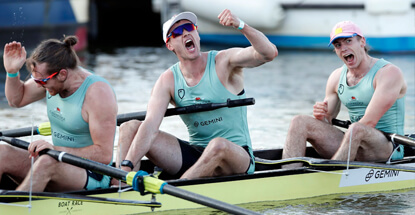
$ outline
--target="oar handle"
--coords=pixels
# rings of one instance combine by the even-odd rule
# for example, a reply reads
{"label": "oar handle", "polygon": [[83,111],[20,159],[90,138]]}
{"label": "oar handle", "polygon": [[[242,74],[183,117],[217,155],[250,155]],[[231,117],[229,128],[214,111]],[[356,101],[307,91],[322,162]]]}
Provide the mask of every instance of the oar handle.
{"label": "oar handle", "polygon": [[[86,159],[67,153],[60,151],[50,149],[46,149],[39,152],[40,155],[46,154],[54,158],[59,161],[83,168],[96,172],[116,178],[121,180],[126,181],[127,172],[123,170],[111,167],[107,165],[94,161]],[[0,136],[0,140],[4,141],[16,147],[23,149],[28,150],[29,143],[23,140],[5,136]]]}
{"label": "oar handle", "polygon": [[28,127],[16,129],[5,130],[0,132],[0,136],[17,137],[26,136],[30,136],[32,133],[32,128],[33,130],[33,135],[35,135],[39,134],[37,125],[33,127]]}
{"label": "oar handle", "polygon": [[[257,215],[258,213],[223,202],[182,189],[172,186],[161,180],[148,176],[143,178],[146,185],[145,190],[147,186],[153,188],[149,189],[156,193],[164,193],[197,203],[233,214],[250,215],[252,214]],[[126,182],[130,185],[132,185],[138,176],[133,172],[129,173],[123,170],[112,167],[101,163],[86,159],[67,153],[50,149],[45,149],[40,152],[40,154],[46,154],[61,162],[67,163],[79,167],[110,176],[114,178],[122,180]],[[28,142],[10,137],[2,136],[1,135],[0,140],[8,143],[11,145],[27,150],[29,146]],[[158,189],[163,192],[153,191],[154,189]],[[134,177],[126,177],[129,175],[134,175]]]}
{"label": "oar handle", "polygon": [[[255,104],[255,98],[246,98],[244,99],[239,99],[233,100],[229,99],[225,102],[221,103],[215,103],[197,104],[183,107],[169,108],[166,110],[165,117],[169,116],[185,114],[209,111],[217,109],[226,107],[231,108],[235,107],[251,105]],[[144,120],[146,115],[146,111],[139,112],[135,112],[122,114],[117,115],[117,124],[118,126],[127,121],[135,119],[138,120]]]}
{"label": "oar handle", "polygon": [[[389,133],[381,131],[385,136],[388,140],[398,144],[406,145],[408,146],[415,147],[415,139],[405,136],[394,133]],[[349,128],[350,124],[351,126],[351,121],[347,120],[343,120],[333,119],[332,122],[332,124],[343,128]]]}

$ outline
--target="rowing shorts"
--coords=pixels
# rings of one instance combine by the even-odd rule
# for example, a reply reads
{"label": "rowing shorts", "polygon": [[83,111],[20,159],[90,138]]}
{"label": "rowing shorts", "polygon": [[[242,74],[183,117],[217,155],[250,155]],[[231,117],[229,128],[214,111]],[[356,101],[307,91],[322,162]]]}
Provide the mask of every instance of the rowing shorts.
{"label": "rowing shorts", "polygon": [[397,144],[392,142],[393,146],[393,151],[389,159],[390,161],[394,161],[403,159],[404,155],[404,149],[403,145]]}
{"label": "rowing shorts", "polygon": [[87,179],[84,189],[89,190],[99,189],[108,188],[110,185],[111,178],[109,176],[96,173],[89,170],[86,170],[87,174]]}
{"label": "rowing shorts", "polygon": [[[191,166],[195,164],[198,159],[199,159],[205,148],[200,146],[191,145],[186,141],[182,141],[184,140],[177,139],[180,145],[182,154],[182,166],[178,173],[177,172],[174,176],[178,178],[184,174]],[[250,174],[254,173],[255,168],[253,156],[250,160],[250,165],[245,173]],[[243,147],[247,152],[250,155],[248,146],[243,146]]]}

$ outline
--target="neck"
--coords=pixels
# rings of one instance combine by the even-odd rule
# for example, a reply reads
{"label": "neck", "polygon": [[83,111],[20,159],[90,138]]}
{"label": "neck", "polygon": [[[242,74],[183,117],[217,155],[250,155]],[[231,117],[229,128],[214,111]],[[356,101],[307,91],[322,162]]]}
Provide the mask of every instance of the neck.
{"label": "neck", "polygon": [[75,68],[77,69],[72,70],[68,70],[68,72],[66,78],[63,82],[64,87],[62,91],[59,93],[62,98],[68,97],[69,96],[73,94],[81,85],[84,81],[88,75],[89,74],[79,67]]}
{"label": "neck", "polygon": [[363,59],[358,67],[353,69],[349,69],[349,70],[353,76],[362,78],[364,75],[368,73],[373,66],[374,62],[374,59],[368,55],[366,55],[364,59]]}

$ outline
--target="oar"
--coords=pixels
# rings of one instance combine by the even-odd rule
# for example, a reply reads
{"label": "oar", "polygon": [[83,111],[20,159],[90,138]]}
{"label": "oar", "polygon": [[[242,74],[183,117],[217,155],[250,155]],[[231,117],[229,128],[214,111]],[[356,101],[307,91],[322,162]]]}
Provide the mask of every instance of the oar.
{"label": "oar", "polygon": [[[247,98],[243,99],[239,99],[233,100],[229,99],[225,102],[221,103],[214,103],[198,104],[187,106],[174,108],[170,108],[166,110],[165,117],[169,116],[185,114],[200,112],[209,111],[217,109],[226,107],[231,108],[235,107],[251,105],[255,104],[254,98]],[[140,120],[144,120],[146,115],[146,111],[142,111],[140,112],[135,112],[123,114],[119,114],[117,117],[117,126],[127,121],[134,119]]]}
{"label": "oar", "polygon": [[[408,146],[415,147],[415,139],[405,136],[394,133],[389,133],[381,131],[385,136],[388,140],[398,144],[406,145]],[[352,124],[351,123],[349,120],[344,121],[344,120],[333,119],[332,122],[332,124],[343,128],[350,128],[348,127]]]}
{"label": "oar", "polygon": [[[220,210],[233,214],[260,214],[231,204],[223,202],[185,190],[172,186],[161,180],[150,176],[143,176],[142,171],[137,172],[128,172],[97,162],[89,160],[67,153],[49,149],[45,149],[40,152],[41,155],[46,154],[61,162],[67,163],[78,167],[83,168],[99,173],[107,175],[120,180],[124,181],[128,184],[133,186],[136,191],[136,187],[144,186],[144,189],[153,193],[169,194],[173,196]],[[0,136],[0,140],[8,143],[16,147],[27,150],[29,145],[28,142],[14,138],[4,136]],[[138,182],[142,179],[142,183]]]}
{"label": "oar", "polygon": [[353,161],[342,161],[336,160],[324,159],[305,157],[296,157],[278,160],[271,160],[255,157],[255,163],[259,164],[272,165],[283,165],[293,163],[303,163],[308,165],[312,167],[320,168],[329,167],[346,167],[365,168],[382,169],[399,171],[410,172],[415,173],[415,167],[411,166],[398,165],[394,165],[378,163],[365,162]]}
{"label": "oar", "polygon": [[[176,115],[193,113],[213,110],[226,107],[231,108],[235,107],[251,105],[255,104],[254,98],[246,98],[242,99],[230,100],[229,98],[226,102],[220,103],[214,103],[198,104],[184,107],[170,108],[166,110],[165,116],[171,116]],[[25,128],[5,130],[0,132],[0,136],[16,137],[29,136],[32,134],[32,127],[25,127]],[[117,124],[118,126],[124,122],[134,119],[140,120],[144,120],[146,115],[146,111],[139,112],[135,112],[122,114],[117,115]],[[45,122],[33,128],[33,135],[39,134],[44,136],[51,135],[51,128],[49,122]]]}

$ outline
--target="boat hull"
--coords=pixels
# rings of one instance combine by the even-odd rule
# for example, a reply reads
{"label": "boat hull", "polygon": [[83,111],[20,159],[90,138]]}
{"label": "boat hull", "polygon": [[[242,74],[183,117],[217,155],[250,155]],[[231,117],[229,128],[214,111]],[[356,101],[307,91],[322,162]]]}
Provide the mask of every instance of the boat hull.
{"label": "boat hull", "polygon": [[[339,194],[378,193],[411,189],[415,189],[415,168],[414,159],[408,158],[399,166],[413,168],[412,172],[404,171],[397,169],[362,168],[348,169],[344,167],[327,166],[322,168],[312,168],[307,166],[291,170],[281,169],[275,165],[258,164],[256,169],[261,169],[250,175],[238,175],[214,178],[208,178],[193,180],[167,180],[170,185],[228,203],[243,206],[247,204],[310,198],[320,196]],[[51,197],[33,200],[30,208],[7,205],[0,205],[0,210],[6,214],[95,214],[118,214],[147,213],[153,210],[149,207],[89,201],[75,198],[60,199],[51,195]],[[133,200],[138,201],[152,201],[152,194],[142,196],[137,192],[131,190],[119,193],[117,188],[90,191],[83,191],[67,193],[69,195],[86,195],[92,197]],[[173,210],[186,210],[203,208],[203,206],[165,194],[155,195],[155,200],[163,205],[153,211],[160,212],[165,211],[169,213]],[[28,205],[27,194],[18,198],[10,190],[8,195],[0,195],[0,201],[15,204]],[[264,150],[256,155],[266,156],[270,159],[281,154],[281,150]],[[149,170],[153,167],[151,164],[145,163]]]}

